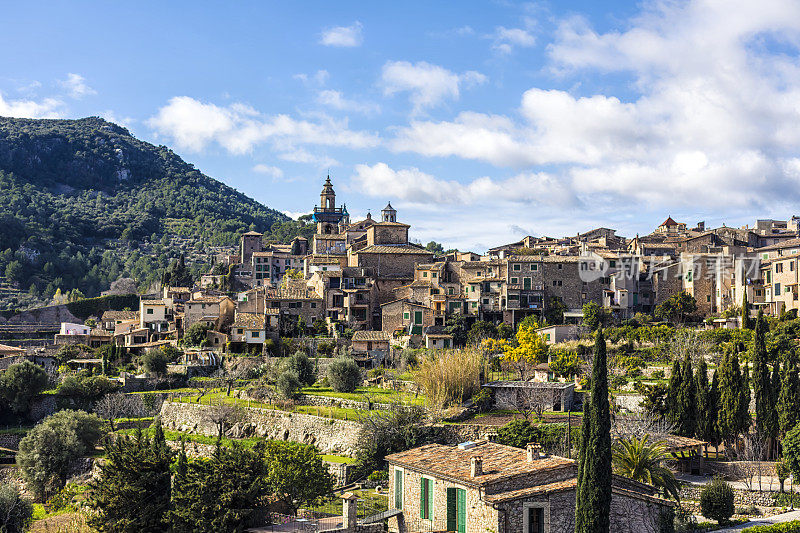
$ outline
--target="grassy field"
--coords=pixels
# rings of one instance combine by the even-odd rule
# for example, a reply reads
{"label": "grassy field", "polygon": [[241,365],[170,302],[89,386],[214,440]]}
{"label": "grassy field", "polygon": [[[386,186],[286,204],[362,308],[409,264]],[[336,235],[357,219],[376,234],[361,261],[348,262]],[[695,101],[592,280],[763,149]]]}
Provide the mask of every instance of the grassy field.
{"label": "grassy field", "polygon": [[425,401],[424,395],[415,395],[411,393],[398,391],[375,386],[365,387],[358,387],[353,393],[347,393],[337,392],[332,389],[319,386],[312,386],[301,389],[301,393],[308,395],[357,401],[367,401],[368,399],[373,402],[386,403],[397,403],[423,405]]}

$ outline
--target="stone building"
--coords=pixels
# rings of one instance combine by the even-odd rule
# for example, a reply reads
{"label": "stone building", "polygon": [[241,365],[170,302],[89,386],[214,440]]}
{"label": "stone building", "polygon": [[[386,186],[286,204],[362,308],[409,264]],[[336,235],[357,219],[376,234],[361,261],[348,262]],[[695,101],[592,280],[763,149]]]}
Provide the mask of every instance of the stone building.
{"label": "stone building", "polygon": [[[389,485],[389,507],[403,512],[389,520],[389,531],[400,533],[430,531],[455,531],[462,533],[493,531],[499,533],[557,533],[574,531],[577,466],[573,460],[541,453],[536,445],[529,444],[526,450],[483,441],[450,446],[432,444],[387,456],[390,474]],[[617,533],[657,533],[661,516],[673,504],[656,496],[654,487],[614,475],[612,480],[611,531]]]}

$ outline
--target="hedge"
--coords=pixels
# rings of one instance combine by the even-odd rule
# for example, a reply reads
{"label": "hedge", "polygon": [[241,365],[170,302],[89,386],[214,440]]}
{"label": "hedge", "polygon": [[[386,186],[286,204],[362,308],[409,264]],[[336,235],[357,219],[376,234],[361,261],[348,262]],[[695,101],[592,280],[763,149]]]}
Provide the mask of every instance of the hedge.
{"label": "hedge", "polygon": [[139,296],[135,294],[130,294],[126,295],[110,295],[101,297],[89,298],[71,302],[66,304],[67,309],[74,315],[79,318],[84,320],[91,316],[101,317],[103,312],[109,310],[122,310],[126,308],[133,310],[139,310]]}
{"label": "hedge", "polygon": [[800,520],[797,520],[768,526],[760,526],[744,529],[743,531],[750,533],[800,533]]}

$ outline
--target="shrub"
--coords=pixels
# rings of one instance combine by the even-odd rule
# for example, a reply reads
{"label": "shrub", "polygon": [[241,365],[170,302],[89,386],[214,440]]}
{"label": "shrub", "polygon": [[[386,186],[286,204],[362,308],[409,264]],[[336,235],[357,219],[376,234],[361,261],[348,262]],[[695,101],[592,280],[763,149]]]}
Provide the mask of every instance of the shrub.
{"label": "shrub", "polygon": [[726,523],[734,513],[734,492],[730,485],[721,478],[715,477],[713,481],[705,486],[702,490],[700,496],[700,502],[701,512],[703,516],[715,520],[721,524]]}
{"label": "shrub", "polygon": [[76,399],[82,399],[95,400],[108,393],[116,391],[118,387],[117,383],[104,376],[87,376],[83,375],[75,376],[70,375],[65,377],[59,385],[57,389],[58,394],[64,396]]}
{"label": "shrub", "polygon": [[610,381],[611,389],[621,389],[626,386],[628,382],[626,378],[622,376],[613,376]]}
{"label": "shrub", "polygon": [[472,348],[462,350],[444,350],[423,359],[420,363],[414,375],[415,382],[422,388],[430,405],[437,408],[443,408],[454,403],[460,403],[471,397],[480,387],[480,374],[483,363],[483,358],[481,352]]}
{"label": "shrub", "polygon": [[4,397],[14,412],[18,414],[23,414],[27,412],[34,397],[47,387],[48,379],[46,372],[39,366],[28,361],[10,365],[6,371],[0,375],[0,396]]}
{"label": "shrub", "polygon": [[491,410],[494,404],[494,400],[492,390],[488,388],[481,388],[478,392],[473,395],[471,399],[472,403],[479,412],[485,412]]}
{"label": "shrub", "polygon": [[22,533],[27,530],[27,526],[30,524],[33,514],[33,506],[29,501],[23,498],[19,490],[16,486],[3,482],[0,486],[0,530],[4,533]]}
{"label": "shrub", "polygon": [[800,520],[797,520],[789,522],[766,526],[758,526],[745,530],[749,533],[800,533]]}
{"label": "shrub", "polygon": [[169,361],[168,357],[161,349],[157,349],[149,351],[142,356],[140,361],[146,373],[150,375],[162,375],[166,374]]}
{"label": "shrub", "polygon": [[306,386],[311,385],[316,381],[316,377],[313,364],[304,351],[296,351],[290,356],[286,362],[286,369],[296,373],[301,384]]}
{"label": "shrub", "polygon": [[331,363],[328,368],[327,375],[331,388],[338,392],[352,392],[362,383],[362,374],[360,369],[354,360],[347,358],[339,358]]}
{"label": "shrub", "polygon": [[43,498],[61,489],[64,485],[73,462],[90,450],[101,436],[102,421],[97,417],[82,411],[61,411],[46,418],[36,426],[20,441],[17,459],[21,474],[27,485],[37,497]]}
{"label": "shrub", "polygon": [[384,470],[376,470],[369,474],[367,479],[372,482],[383,481],[388,480],[388,471]]}
{"label": "shrub", "polygon": [[652,379],[661,380],[665,378],[665,374],[664,370],[659,369],[652,372],[651,377]]}
{"label": "shrub", "polygon": [[276,387],[279,393],[283,398],[288,399],[296,397],[298,391],[301,387],[301,383],[297,372],[290,370],[285,370],[279,374],[276,380]]}

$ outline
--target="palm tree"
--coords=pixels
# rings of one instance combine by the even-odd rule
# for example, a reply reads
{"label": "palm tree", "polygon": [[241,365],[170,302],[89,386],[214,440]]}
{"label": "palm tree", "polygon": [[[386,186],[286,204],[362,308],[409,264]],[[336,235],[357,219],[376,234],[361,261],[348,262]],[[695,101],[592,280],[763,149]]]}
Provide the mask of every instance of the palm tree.
{"label": "palm tree", "polygon": [[651,484],[676,500],[680,499],[680,484],[671,471],[662,465],[663,460],[667,457],[663,441],[653,442],[648,441],[650,436],[646,435],[639,438],[635,437],[619,439],[612,448],[612,463],[615,473],[639,482]]}

